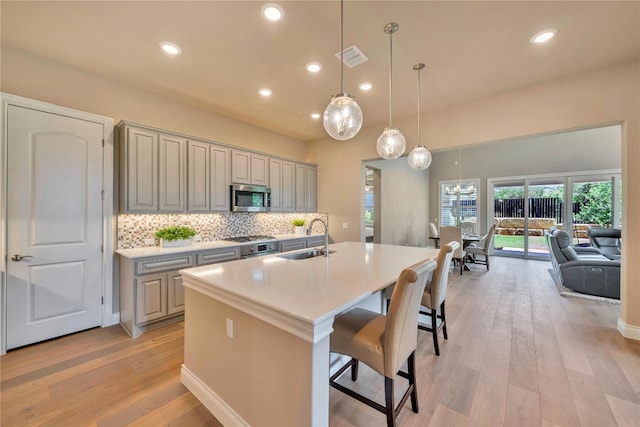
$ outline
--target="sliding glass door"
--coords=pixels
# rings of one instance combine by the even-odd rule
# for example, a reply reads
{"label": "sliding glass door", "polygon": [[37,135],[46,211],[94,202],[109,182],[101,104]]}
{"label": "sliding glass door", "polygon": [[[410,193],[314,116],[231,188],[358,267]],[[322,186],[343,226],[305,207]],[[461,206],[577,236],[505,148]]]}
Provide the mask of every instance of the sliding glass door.
{"label": "sliding glass door", "polygon": [[572,235],[574,244],[589,245],[588,230],[594,227],[621,227],[621,175],[617,173],[608,174],[561,176],[538,176],[515,178],[496,178],[488,180],[489,218],[493,218],[496,228],[493,251],[494,255],[547,259],[550,255],[543,234],[553,226],[566,230]]}

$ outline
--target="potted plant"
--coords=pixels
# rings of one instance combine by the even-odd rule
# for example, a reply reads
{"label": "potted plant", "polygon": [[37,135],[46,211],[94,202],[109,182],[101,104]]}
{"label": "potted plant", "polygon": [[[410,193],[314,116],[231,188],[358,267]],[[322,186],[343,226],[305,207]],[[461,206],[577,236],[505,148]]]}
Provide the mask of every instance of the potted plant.
{"label": "potted plant", "polygon": [[158,230],[155,234],[156,239],[160,240],[160,245],[163,247],[170,247],[187,246],[191,245],[193,237],[197,234],[193,228],[184,226],[172,226],[174,227],[169,227]]}
{"label": "potted plant", "polygon": [[304,228],[305,220],[300,218],[295,218],[292,222],[294,226],[295,234],[296,235],[304,235]]}

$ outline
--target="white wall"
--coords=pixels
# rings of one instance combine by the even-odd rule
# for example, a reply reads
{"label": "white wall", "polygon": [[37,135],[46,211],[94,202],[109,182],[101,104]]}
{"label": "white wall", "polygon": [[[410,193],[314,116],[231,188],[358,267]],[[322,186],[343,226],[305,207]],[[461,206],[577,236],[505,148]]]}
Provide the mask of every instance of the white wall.
{"label": "white wall", "polygon": [[425,171],[418,171],[408,168],[407,159],[403,157],[395,160],[382,160],[367,162],[367,164],[381,170],[381,243],[414,246],[428,246],[428,222],[427,218],[429,210],[428,200],[429,174]]}

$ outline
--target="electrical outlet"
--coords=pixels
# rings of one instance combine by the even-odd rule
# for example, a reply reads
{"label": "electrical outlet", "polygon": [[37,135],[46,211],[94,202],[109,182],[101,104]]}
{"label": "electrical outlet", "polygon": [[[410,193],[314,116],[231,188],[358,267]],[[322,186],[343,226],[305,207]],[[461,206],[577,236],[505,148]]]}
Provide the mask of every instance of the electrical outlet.
{"label": "electrical outlet", "polygon": [[342,224],[342,228],[344,229],[348,229],[349,225],[347,222],[345,222]]}
{"label": "electrical outlet", "polygon": [[228,318],[226,320],[226,333],[227,337],[232,338],[233,338],[233,320]]}
{"label": "electrical outlet", "polygon": [[144,242],[145,246],[155,246],[155,239],[144,239]]}

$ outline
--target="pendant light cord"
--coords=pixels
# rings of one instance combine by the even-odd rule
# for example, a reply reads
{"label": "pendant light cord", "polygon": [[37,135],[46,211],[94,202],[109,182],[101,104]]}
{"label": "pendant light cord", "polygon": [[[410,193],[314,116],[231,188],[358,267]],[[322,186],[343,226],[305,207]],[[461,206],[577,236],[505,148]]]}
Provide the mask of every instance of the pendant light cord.
{"label": "pendant light cord", "polygon": [[393,32],[392,30],[389,34],[390,40],[390,51],[389,74],[389,128],[393,127],[392,126],[392,71],[392,42]]}
{"label": "pendant light cord", "polygon": [[340,82],[341,86],[340,89],[340,93],[343,94],[344,93],[343,88],[343,50],[344,52],[343,45],[343,0],[341,0],[340,5],[341,5],[340,22],[340,64],[341,62],[340,71]]}
{"label": "pendant light cord", "polygon": [[418,69],[418,118],[417,122],[418,126],[418,146],[421,146],[420,131],[420,108],[421,88],[420,77],[421,71],[422,70]]}

